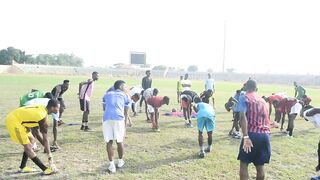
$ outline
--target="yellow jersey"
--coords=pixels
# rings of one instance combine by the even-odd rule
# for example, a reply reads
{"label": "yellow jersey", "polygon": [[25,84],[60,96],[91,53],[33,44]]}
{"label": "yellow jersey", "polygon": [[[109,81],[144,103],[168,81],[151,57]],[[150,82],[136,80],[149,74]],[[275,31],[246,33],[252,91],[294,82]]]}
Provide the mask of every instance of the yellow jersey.
{"label": "yellow jersey", "polygon": [[[48,116],[48,113],[46,107],[42,105],[30,105],[32,106],[27,106],[19,108],[9,113],[8,117],[16,117],[14,118],[7,118],[7,123],[18,123],[25,127],[30,128],[39,126],[39,122]],[[9,122],[11,121],[16,121],[14,122]]]}

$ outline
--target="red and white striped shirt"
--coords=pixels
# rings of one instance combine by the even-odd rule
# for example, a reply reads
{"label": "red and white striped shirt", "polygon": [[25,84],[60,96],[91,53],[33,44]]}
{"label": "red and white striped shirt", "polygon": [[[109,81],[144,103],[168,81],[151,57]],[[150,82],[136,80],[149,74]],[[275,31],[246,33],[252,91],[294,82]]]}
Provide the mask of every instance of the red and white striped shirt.
{"label": "red and white striped shirt", "polygon": [[269,110],[266,102],[254,92],[250,93],[248,93],[242,96],[240,96],[239,100],[240,112],[245,112],[246,114],[248,125],[248,132],[259,133],[270,133],[270,129],[269,127],[270,123],[269,114]]}

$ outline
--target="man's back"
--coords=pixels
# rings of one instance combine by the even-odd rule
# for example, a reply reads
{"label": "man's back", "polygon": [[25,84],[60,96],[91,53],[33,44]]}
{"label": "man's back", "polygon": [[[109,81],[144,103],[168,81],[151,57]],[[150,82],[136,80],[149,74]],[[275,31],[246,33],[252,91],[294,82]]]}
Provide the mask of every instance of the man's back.
{"label": "man's back", "polygon": [[123,91],[119,90],[116,90],[114,91],[107,92],[103,98],[103,101],[105,109],[103,120],[124,120],[124,108],[130,105],[130,101],[128,97]]}
{"label": "man's back", "polygon": [[28,106],[19,108],[11,112],[10,112],[8,116],[11,116],[9,115],[16,117],[16,120],[24,126],[27,127],[36,127],[40,125],[38,123],[47,116],[47,111],[45,106],[39,105],[31,105],[33,106]]}
{"label": "man's back", "polygon": [[255,94],[257,93],[251,92],[253,93],[248,93],[244,95],[240,96],[238,105],[241,112],[245,111],[246,113],[247,120],[248,124],[248,132],[261,133],[270,133],[269,124],[270,124],[268,107],[267,104],[264,99],[263,99]]}

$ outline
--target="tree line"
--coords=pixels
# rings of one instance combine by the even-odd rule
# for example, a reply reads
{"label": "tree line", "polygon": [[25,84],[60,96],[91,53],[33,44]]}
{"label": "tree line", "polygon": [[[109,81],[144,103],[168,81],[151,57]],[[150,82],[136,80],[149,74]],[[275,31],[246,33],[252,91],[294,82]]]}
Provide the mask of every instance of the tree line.
{"label": "tree line", "polygon": [[28,64],[49,65],[53,65],[70,66],[74,66],[81,67],[83,64],[83,60],[79,57],[76,56],[72,54],[61,53],[59,54],[42,54],[36,55],[26,54],[25,51],[20,50],[13,47],[7,47],[9,48],[0,50],[0,65],[11,65],[14,61],[20,64]]}

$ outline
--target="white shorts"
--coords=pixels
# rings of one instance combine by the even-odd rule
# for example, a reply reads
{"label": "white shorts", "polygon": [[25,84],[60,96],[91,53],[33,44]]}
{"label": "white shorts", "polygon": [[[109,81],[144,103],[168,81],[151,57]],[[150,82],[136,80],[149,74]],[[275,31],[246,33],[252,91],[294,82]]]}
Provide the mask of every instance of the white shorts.
{"label": "white shorts", "polygon": [[155,111],[153,107],[152,106],[148,104],[147,107],[148,112],[150,113],[154,113]]}
{"label": "white shorts", "polygon": [[302,109],[302,105],[301,104],[297,102],[291,109],[291,110],[289,114],[300,114],[300,113]]}
{"label": "white shorts", "polygon": [[114,141],[118,141],[116,142],[119,143],[123,142],[125,134],[125,121],[123,120],[108,120],[103,122],[103,133],[105,142],[108,142],[112,140]]}

